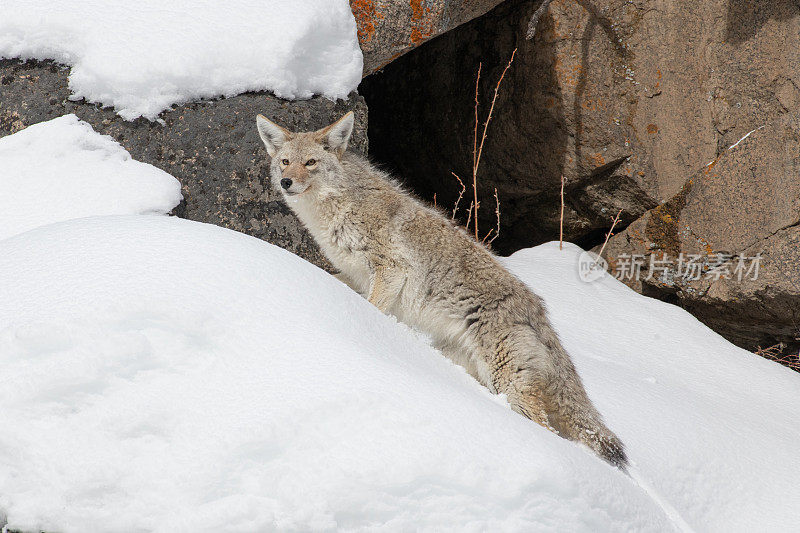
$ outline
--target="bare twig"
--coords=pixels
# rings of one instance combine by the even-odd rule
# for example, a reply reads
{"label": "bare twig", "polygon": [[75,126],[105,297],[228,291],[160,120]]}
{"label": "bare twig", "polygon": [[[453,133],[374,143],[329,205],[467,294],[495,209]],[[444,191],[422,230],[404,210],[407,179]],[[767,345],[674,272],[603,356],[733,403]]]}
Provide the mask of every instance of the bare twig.
{"label": "bare twig", "polygon": [[[499,236],[500,232],[500,203],[496,187],[494,190],[494,194],[496,201],[496,208],[495,212],[496,214],[496,230],[494,236],[486,243],[489,245]],[[492,232],[490,229],[490,231],[484,238],[484,242]]]}
{"label": "bare twig", "polygon": [[800,372],[800,353],[796,354],[792,353],[784,353],[786,346],[783,342],[766,348],[759,346],[755,353],[760,356],[778,363]]}
{"label": "bare twig", "polygon": [[532,16],[529,22],[526,34],[526,40],[530,40],[534,37],[539,20],[551,2],[553,0],[543,0],[540,6],[536,10]]}
{"label": "bare twig", "polygon": [[477,142],[478,120],[479,96],[479,83],[481,75],[482,66],[482,62],[479,62],[479,67],[477,72],[475,88],[475,98],[474,111],[475,119],[474,123],[473,146],[473,169],[476,165],[477,149]]}
{"label": "bare twig", "polygon": [[451,171],[451,173],[458,181],[461,186],[461,190],[455,203],[454,206],[451,219],[454,220],[457,212],[458,206],[464,194],[466,187],[461,179],[458,175]]}
{"label": "bare twig", "polygon": [[488,115],[483,128],[480,144],[477,145],[477,130],[478,108],[478,84],[480,77],[481,66],[479,65],[478,76],[476,82],[475,118],[476,118],[474,137],[474,149],[477,146],[477,153],[473,152],[474,157],[473,174],[473,201],[475,208],[475,216],[474,227],[475,239],[480,242],[478,226],[478,211],[479,205],[477,194],[477,174],[488,129],[489,124],[492,118],[494,108],[501,84],[508,70],[513,62],[517,49],[515,48],[512,52],[511,58],[504,69],[495,87],[493,96]]}
{"label": "bare twig", "polygon": [[613,234],[613,231],[616,225],[619,221],[620,216],[623,209],[620,209],[616,216],[613,220],[612,225],[609,231],[606,235],[605,240],[598,254],[598,259],[602,257],[602,254],[610,238]]}
{"label": "bare twig", "polygon": [[[478,116],[479,102],[479,84],[482,66],[482,62],[479,62],[479,66],[476,79],[474,113],[475,119],[474,123],[473,146],[473,192],[474,194],[473,205],[477,206],[476,176],[479,159],[477,148],[478,124],[479,120]],[[475,227],[475,239],[478,240],[478,234],[477,221]],[[476,214],[476,221],[477,219],[477,212]],[[468,223],[466,227],[468,228]]]}
{"label": "bare twig", "polygon": [[560,230],[559,249],[563,251],[563,231],[564,209],[564,196],[565,178],[562,174],[561,179],[561,188],[560,197],[561,201],[560,222]]}
{"label": "bare twig", "polygon": [[[509,60],[496,84],[489,111],[483,126],[480,143],[478,141],[479,111],[479,89],[483,63],[479,63],[475,85],[474,121],[473,136],[473,155],[472,178],[473,199],[468,210],[465,228],[468,232],[470,223],[474,225],[473,231],[475,240],[482,243],[490,244],[499,236],[500,228],[500,218],[499,200],[496,188],[494,194],[496,201],[497,228],[489,231],[481,241],[479,234],[478,221],[478,210],[480,206],[477,190],[477,176],[483,149],[501,84],[507,72],[514,60],[517,49],[515,48]],[[455,220],[460,202],[466,190],[465,182],[452,170],[451,173],[461,185],[461,189],[453,207],[451,219]],[[491,235],[492,239],[487,241]],[[434,202],[437,200],[434,195]]]}
{"label": "bare twig", "polygon": [[468,231],[469,228],[469,225],[472,215],[473,208],[474,204],[471,202],[468,212],[468,216],[467,221],[465,227]]}
{"label": "bare twig", "polygon": [[437,197],[436,193],[434,193],[433,198],[434,207],[437,207]]}
{"label": "bare twig", "polygon": [[763,348],[759,345],[755,353],[759,356],[772,359],[777,356],[781,355],[785,347],[784,343],[779,343],[774,345],[767,348]]}

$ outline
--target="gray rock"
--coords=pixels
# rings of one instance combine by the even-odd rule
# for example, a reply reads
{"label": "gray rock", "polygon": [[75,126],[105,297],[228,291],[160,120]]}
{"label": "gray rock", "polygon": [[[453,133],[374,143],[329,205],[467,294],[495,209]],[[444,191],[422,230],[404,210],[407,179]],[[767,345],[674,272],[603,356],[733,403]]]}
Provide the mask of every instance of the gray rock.
{"label": "gray rock", "polygon": [[268,179],[268,157],[255,129],[255,117],[259,112],[290,129],[311,130],[325,126],[352,109],[357,116],[351,147],[364,154],[367,149],[367,108],[362,98],[353,94],[348,101],[335,102],[322,98],[289,102],[265,93],[244,94],[230,98],[186,104],[162,114],[163,124],[142,119],[130,122],[122,119],[111,110],[83,102],[69,100],[68,70],[51,62],[23,62],[3,59],[0,63],[0,136],[13,133],[29,125],[73,112],[100,133],[110,135],[127,149],[135,159],[151,164],[168,172],[180,180],[185,200],[176,210],[177,216],[222,226],[249,234],[285,248],[324,268],[329,266],[313,241],[275,191],[271,190]]}

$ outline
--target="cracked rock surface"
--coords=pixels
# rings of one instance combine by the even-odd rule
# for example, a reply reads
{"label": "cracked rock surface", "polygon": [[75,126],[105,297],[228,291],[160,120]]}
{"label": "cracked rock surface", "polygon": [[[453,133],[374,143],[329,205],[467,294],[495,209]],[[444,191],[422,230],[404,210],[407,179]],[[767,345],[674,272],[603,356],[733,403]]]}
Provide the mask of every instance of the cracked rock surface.
{"label": "cracked rock surface", "polygon": [[268,157],[255,128],[255,117],[259,112],[291,130],[313,130],[329,124],[351,109],[355,112],[356,122],[350,146],[361,153],[367,153],[367,109],[362,97],[353,94],[348,101],[335,102],[322,98],[288,102],[265,93],[244,94],[226,99],[185,104],[161,114],[163,124],[142,119],[127,122],[110,110],[80,101],[70,101],[67,79],[70,70],[50,62],[0,60],[0,136],[14,133],[29,125],[72,113],[90,124],[97,132],[111,136],[128,150],[133,158],[153,165],[170,173],[181,182],[184,200],[175,211],[178,216],[222,226],[249,234],[285,248],[320,266],[329,266],[310,236],[282,200],[279,193],[270,188],[268,176]]}
{"label": "cracked rock surface", "polygon": [[794,0],[748,2],[743,0],[560,0],[552,2],[539,23],[534,40],[525,40],[528,21],[540,0],[507,0],[490,12],[420,46],[368,78],[360,90],[370,106],[370,146],[376,159],[392,166],[429,201],[436,192],[439,203],[451,207],[460,187],[449,171],[471,176],[474,90],[477,67],[482,62],[481,123],[487,114],[494,86],[515,47],[516,58],[502,84],[479,170],[479,195],[482,199],[481,227],[494,227],[494,187],[498,188],[504,227],[494,247],[504,253],[558,238],[560,176],[566,176],[565,238],[589,248],[602,240],[616,212],[622,208],[622,227],[677,193],[687,178],[748,132],[800,108],[800,3]]}
{"label": "cracked rock surface", "polygon": [[[687,180],[679,193],[611,238],[604,254],[615,271],[629,273],[633,254],[641,256],[640,278],[623,280],[635,290],[679,304],[734,343],[749,349],[783,343],[792,351],[800,350],[800,112],[779,117],[751,134]],[[702,264],[702,272],[690,272],[685,263],[681,269],[676,260],[682,255]],[[760,254],[757,276],[753,259],[744,260],[741,277],[737,269],[741,257],[752,258]],[[660,264],[665,254],[671,260]],[[720,264],[720,254],[728,260]]]}
{"label": "cracked rock surface", "polygon": [[[588,249],[602,243],[616,213],[623,211],[608,251],[614,259],[621,254],[643,254],[646,264],[654,253],[699,254],[706,270],[713,269],[712,253],[762,255],[758,280],[685,280],[673,272],[656,281],[628,282],[634,289],[682,305],[724,336],[748,350],[783,342],[797,354],[800,346],[800,258],[798,250],[800,207],[797,118],[800,113],[800,4],[795,0],[752,2],[741,0],[555,0],[540,19],[534,40],[525,40],[527,24],[540,0],[506,0],[490,12],[420,46],[364,80],[360,89],[370,106],[370,152],[430,201],[436,193],[439,205],[451,208],[461,188],[449,172],[471,178],[476,70],[482,62],[479,124],[485,119],[496,83],[515,47],[517,53],[500,90],[478,175],[481,233],[494,226],[494,187],[500,197],[502,228],[494,248],[503,254],[559,237],[560,176],[566,176],[564,238]],[[471,198],[460,202],[464,214]]]}
{"label": "cracked rock surface", "polygon": [[432,38],[485,13],[500,3],[501,0],[350,0],[350,5],[357,24],[359,41],[364,57],[364,72],[365,76],[381,68],[403,54]]}

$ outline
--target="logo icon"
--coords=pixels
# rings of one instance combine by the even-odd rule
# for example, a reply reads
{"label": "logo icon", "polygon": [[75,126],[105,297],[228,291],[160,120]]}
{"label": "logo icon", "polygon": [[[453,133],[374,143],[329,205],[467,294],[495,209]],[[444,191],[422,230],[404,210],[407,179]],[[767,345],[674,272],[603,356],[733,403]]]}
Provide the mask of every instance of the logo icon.
{"label": "logo icon", "polygon": [[602,278],[608,267],[607,261],[593,252],[583,251],[578,258],[578,274],[581,280],[585,282],[592,282]]}

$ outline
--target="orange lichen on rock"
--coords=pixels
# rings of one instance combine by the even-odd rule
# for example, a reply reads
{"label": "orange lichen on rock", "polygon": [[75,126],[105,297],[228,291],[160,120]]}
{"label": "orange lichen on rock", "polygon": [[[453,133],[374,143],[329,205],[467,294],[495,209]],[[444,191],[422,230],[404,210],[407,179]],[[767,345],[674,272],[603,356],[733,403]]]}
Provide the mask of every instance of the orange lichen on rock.
{"label": "orange lichen on rock", "polygon": [[433,8],[428,6],[423,0],[410,0],[411,16],[411,31],[410,40],[412,45],[417,46],[429,38],[434,35],[434,26],[438,16],[431,16],[433,12]]}
{"label": "orange lichen on rock", "polygon": [[553,69],[562,89],[569,90],[574,89],[578,84],[584,69],[579,63],[570,61],[571,64],[564,64],[564,62],[560,56],[557,55],[553,63]]}
{"label": "orange lichen on rock", "polygon": [[[584,110],[593,111],[599,111],[605,108],[605,104],[601,101],[596,99],[585,98],[581,104],[581,106]],[[587,93],[590,91],[586,90],[584,91]]]}
{"label": "orange lichen on rock", "polygon": [[651,210],[645,229],[645,234],[648,240],[656,245],[656,248],[677,257],[681,251],[681,241],[679,233],[680,216],[687,202],[687,198],[693,187],[693,179],[688,179],[681,191],[666,202]]}
{"label": "orange lichen on rock", "polygon": [[376,20],[382,18],[382,15],[376,11],[375,0],[350,0],[350,5],[357,24],[359,42],[363,45],[371,41],[375,33],[375,24]]}

